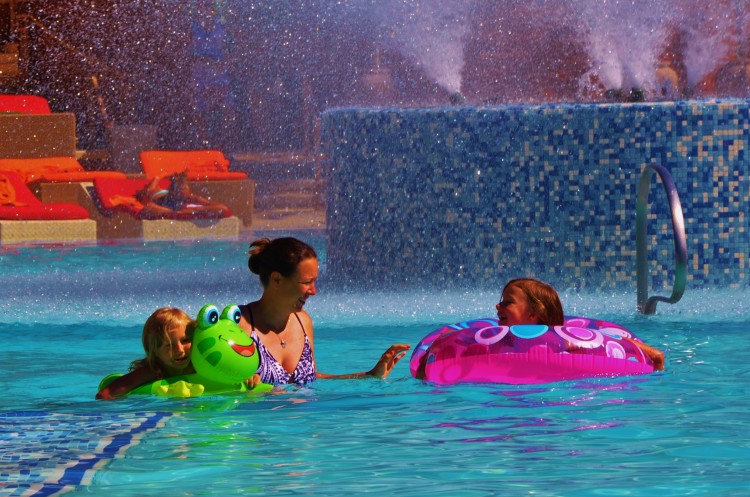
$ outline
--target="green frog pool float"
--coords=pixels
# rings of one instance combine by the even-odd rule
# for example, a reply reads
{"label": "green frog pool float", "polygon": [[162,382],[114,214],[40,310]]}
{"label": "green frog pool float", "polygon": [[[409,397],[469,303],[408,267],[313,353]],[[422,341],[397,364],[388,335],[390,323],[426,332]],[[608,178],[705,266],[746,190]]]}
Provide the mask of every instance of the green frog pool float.
{"label": "green frog pool float", "polygon": [[[196,319],[197,325],[194,332],[191,353],[191,360],[196,373],[192,374],[175,376],[145,384],[131,391],[130,394],[151,394],[163,396],[190,397],[200,396],[204,394],[218,394],[232,392],[244,392],[249,390],[245,381],[256,374],[259,364],[259,354],[254,341],[238,326],[241,316],[241,311],[237,305],[229,305],[220,313],[215,305],[207,304],[200,310]],[[111,374],[104,378],[99,385],[99,391],[103,388],[122,374]],[[272,385],[260,384],[252,389],[253,392],[272,390]]]}

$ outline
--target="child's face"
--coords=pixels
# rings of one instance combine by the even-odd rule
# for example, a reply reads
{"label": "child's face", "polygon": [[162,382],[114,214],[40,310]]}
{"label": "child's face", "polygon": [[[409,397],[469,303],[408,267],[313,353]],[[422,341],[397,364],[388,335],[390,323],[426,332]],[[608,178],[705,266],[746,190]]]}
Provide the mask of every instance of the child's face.
{"label": "child's face", "polygon": [[496,306],[498,318],[501,325],[510,326],[525,324],[538,324],[539,319],[534,312],[532,307],[525,293],[519,288],[512,286],[505,289],[502,296],[502,299]]}
{"label": "child's face", "polygon": [[176,326],[167,332],[169,339],[164,341],[159,347],[156,352],[156,356],[168,372],[173,373],[177,373],[184,370],[190,366],[190,352],[192,343],[186,335],[186,326]]}

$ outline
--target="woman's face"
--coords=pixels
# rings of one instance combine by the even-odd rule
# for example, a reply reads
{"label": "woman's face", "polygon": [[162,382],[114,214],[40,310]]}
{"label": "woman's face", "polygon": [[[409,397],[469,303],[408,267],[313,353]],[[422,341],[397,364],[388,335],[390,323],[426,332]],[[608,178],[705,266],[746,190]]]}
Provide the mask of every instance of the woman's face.
{"label": "woman's face", "polygon": [[186,336],[186,326],[177,325],[167,332],[169,339],[163,342],[156,351],[156,356],[167,372],[173,374],[181,372],[190,366],[190,352],[192,344],[191,340]]}
{"label": "woman's face", "polygon": [[287,278],[282,277],[282,282],[283,294],[288,297],[293,308],[293,312],[298,312],[302,310],[308,298],[317,293],[316,286],[316,282],[318,278],[318,260],[315,258],[309,258],[302,261],[298,264],[296,273]]}
{"label": "woman's face", "polygon": [[496,306],[498,318],[501,325],[512,326],[522,324],[538,324],[539,320],[534,311],[526,295],[521,289],[514,286],[510,286],[504,290],[501,301]]}

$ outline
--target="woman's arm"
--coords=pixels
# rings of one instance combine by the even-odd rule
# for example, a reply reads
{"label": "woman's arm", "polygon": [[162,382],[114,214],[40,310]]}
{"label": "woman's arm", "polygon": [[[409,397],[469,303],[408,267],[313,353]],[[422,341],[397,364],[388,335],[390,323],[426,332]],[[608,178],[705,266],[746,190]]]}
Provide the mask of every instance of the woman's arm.
{"label": "woman's arm", "polygon": [[411,348],[409,344],[393,344],[384,352],[374,368],[366,372],[363,372],[335,375],[318,372],[316,373],[318,378],[327,379],[346,379],[370,377],[375,377],[383,379],[387,377],[391,372],[394,366],[405,356],[407,351]]}
{"label": "woman's arm", "polygon": [[[410,347],[408,344],[393,344],[381,356],[375,366],[370,371],[336,375],[323,373],[316,369],[316,377],[322,379],[349,379],[369,377],[377,377],[383,379],[387,377],[391,372],[393,368],[406,354]],[[314,360],[315,355],[314,340],[314,329],[311,317],[303,311],[298,313],[302,320],[309,339]]]}

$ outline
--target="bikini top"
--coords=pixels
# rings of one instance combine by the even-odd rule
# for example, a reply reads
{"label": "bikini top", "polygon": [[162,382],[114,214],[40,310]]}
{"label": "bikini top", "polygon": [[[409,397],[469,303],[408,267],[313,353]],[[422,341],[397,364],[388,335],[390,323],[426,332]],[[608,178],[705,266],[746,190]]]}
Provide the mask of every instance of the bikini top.
{"label": "bikini top", "polygon": [[251,309],[249,305],[247,307],[252,328],[251,337],[255,342],[258,349],[260,361],[258,371],[262,382],[275,385],[286,384],[292,384],[303,385],[315,381],[317,377],[309,339],[298,315],[294,313],[303,331],[305,338],[302,354],[293,373],[288,373],[269,351],[265,347],[259,338],[255,328]]}

